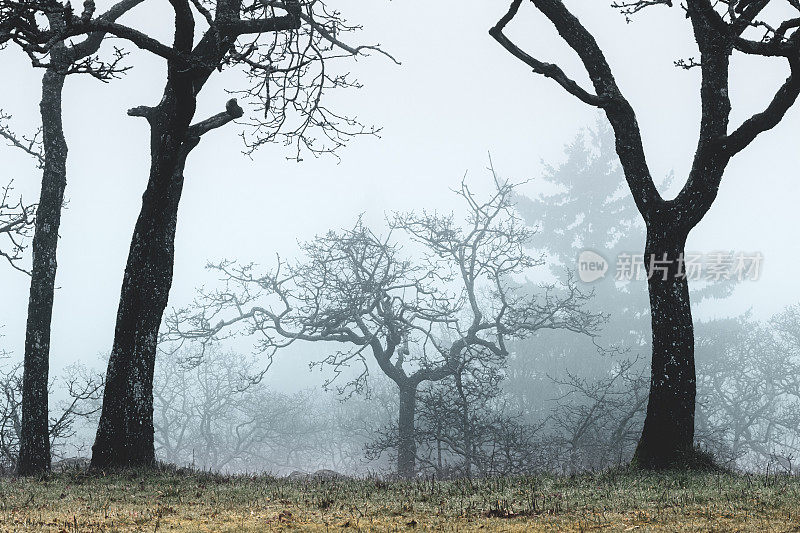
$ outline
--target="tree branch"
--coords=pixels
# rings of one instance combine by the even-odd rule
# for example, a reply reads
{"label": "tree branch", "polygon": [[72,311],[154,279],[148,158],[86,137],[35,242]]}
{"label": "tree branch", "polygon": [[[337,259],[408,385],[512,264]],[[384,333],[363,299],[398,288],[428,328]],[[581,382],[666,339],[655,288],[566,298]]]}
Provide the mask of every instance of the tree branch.
{"label": "tree branch", "polygon": [[301,22],[300,17],[290,14],[285,16],[260,19],[252,19],[238,20],[224,23],[218,22],[221,31],[233,35],[241,35],[267,33],[299,29]]}
{"label": "tree branch", "polygon": [[[615,133],[617,152],[625,172],[625,176],[637,207],[645,220],[648,221],[658,206],[662,205],[663,201],[654,184],[647,164],[640,132],[634,111],[619,89],[613,74],[605,57],[593,36],[565,6],[561,0],[531,0],[535,6],[554,26],[563,40],[578,54],[595,88],[596,97],[587,93],[581,99],[594,105],[599,103],[593,99],[598,98]],[[496,35],[511,21],[517,14],[521,0],[514,0],[508,12],[489,33]],[[563,80],[562,86],[573,94],[575,89],[568,81]],[[550,74],[559,75],[555,70],[550,69]]]}
{"label": "tree branch", "polygon": [[41,130],[40,128],[33,137],[29,138],[23,136],[19,136],[6,126],[3,122],[12,116],[5,114],[0,108],[0,137],[6,139],[11,146],[19,149],[31,156],[36,160],[38,168],[43,168],[44,164],[44,154],[42,149],[40,136]]}
{"label": "tree branch", "polygon": [[243,110],[238,104],[235,98],[228,101],[226,105],[226,110],[198,123],[192,125],[189,129],[189,137],[199,137],[211,130],[221,127],[234,120],[243,117]]}
{"label": "tree branch", "polygon": [[[102,42],[106,35],[106,32],[95,32],[87,35],[85,40],[70,47],[73,61],[90,56],[98,51]],[[114,22],[120,17],[143,2],[145,0],[122,0],[110,8],[97,19],[104,22]],[[89,12],[89,5],[91,5],[93,12],[93,3],[90,4],[91,0],[87,0],[85,13]],[[87,20],[83,15],[82,20]]]}
{"label": "tree branch", "polygon": [[794,104],[800,94],[800,57],[790,61],[792,72],[779,89],[765,110],[754,115],[745,121],[733,132],[721,141],[724,149],[731,157],[746,147],[760,134],[775,127],[782,120],[786,113]]}
{"label": "tree branch", "polygon": [[598,107],[603,107],[610,101],[606,98],[589,93],[566,75],[561,68],[556,65],[540,61],[531,56],[516,45],[503,33],[504,28],[516,14],[523,0],[514,0],[508,12],[494,27],[489,30],[489,34],[509,52],[514,56],[532,68],[533,72],[552,79],[561,85],[566,91],[587,104]]}

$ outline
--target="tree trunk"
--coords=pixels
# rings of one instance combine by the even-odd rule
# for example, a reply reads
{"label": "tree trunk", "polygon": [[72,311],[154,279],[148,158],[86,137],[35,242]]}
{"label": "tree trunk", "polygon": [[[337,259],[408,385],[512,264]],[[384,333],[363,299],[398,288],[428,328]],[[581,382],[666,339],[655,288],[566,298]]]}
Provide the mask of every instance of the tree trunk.
{"label": "tree trunk", "polygon": [[682,264],[685,242],[689,232],[706,214],[715,200],[724,171],[732,154],[717,147],[717,141],[728,134],[730,108],[729,89],[729,65],[732,43],[713,29],[694,3],[690,2],[687,14],[692,20],[696,40],[701,53],[702,72],[701,91],[701,122],[698,146],[687,183],[674,200],[665,202],[647,221],[648,228],[645,261],[648,266],[651,257],[657,261],[667,257],[667,280],[663,279],[662,270],[657,269],[648,281],[653,333],[651,388],[643,432],[633,462],[644,468],[694,468],[711,466],[710,461],[699,457],[694,450],[696,380],[694,354],[694,336],[687,281]]}
{"label": "tree trunk", "polygon": [[174,247],[178,208],[183,186],[183,172],[187,155],[200,139],[187,139],[189,126],[195,109],[195,98],[190,85],[178,91],[173,84],[168,84],[163,101],[147,115],[151,130],[151,169],[147,188],[142,199],[142,207],[134,230],[122,286],[113,347],[108,366],[102,411],[92,455],[92,467],[101,469],[146,466],[155,464],[153,412],[153,379],[158,333],[173,279]]}
{"label": "tree trunk", "polygon": [[48,418],[48,391],[51,324],[57,263],[56,256],[59,230],[66,180],[67,147],[62,126],[62,93],[65,77],[58,67],[59,56],[63,54],[63,46],[57,46],[52,53],[53,66],[47,69],[42,79],[42,95],[40,107],[45,158],[39,204],[37,209],[33,245],[33,259],[26,331],[22,399],[22,421],[18,470],[19,475],[36,475],[50,470],[51,458]]}
{"label": "tree trunk", "polygon": [[649,277],[648,283],[651,308],[652,334],[652,359],[650,392],[644,428],[634,456],[634,463],[643,468],[663,468],[692,466],[696,385],[693,327],[687,280],[684,270],[683,259],[686,234],[659,223],[653,223],[649,226],[645,254],[645,264]]}
{"label": "tree trunk", "polygon": [[416,454],[415,421],[416,399],[416,386],[400,386],[400,400],[398,429],[399,433],[398,452],[398,475],[403,478],[413,478],[416,473]]}
{"label": "tree trunk", "polygon": [[470,425],[469,402],[467,398],[463,386],[462,375],[463,369],[455,374],[456,389],[461,401],[461,422],[463,434],[464,454],[464,474],[469,480],[472,476],[473,451],[472,433]]}

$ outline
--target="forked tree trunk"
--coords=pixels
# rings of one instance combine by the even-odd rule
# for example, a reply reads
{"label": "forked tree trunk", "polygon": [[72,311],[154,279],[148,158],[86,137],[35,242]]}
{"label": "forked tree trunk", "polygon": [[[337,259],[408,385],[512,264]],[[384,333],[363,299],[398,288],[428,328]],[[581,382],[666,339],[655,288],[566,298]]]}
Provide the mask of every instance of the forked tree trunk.
{"label": "forked tree trunk", "polygon": [[[544,63],[521,50],[502,32],[519,12],[522,0],[514,0],[509,10],[489,32],[509,52],[532,68],[538,74],[553,78],[567,91],[587,104],[603,109],[615,133],[617,152],[633,197],[648,226],[647,254],[676,254],[682,251],[689,231],[703,218],[715,201],[724,171],[731,159],[761,135],[778,125],[800,97],[800,63],[795,46],[800,33],[795,32],[790,36],[779,33],[761,43],[739,39],[749,27],[759,25],[758,16],[769,2],[739,2],[741,7],[724,18],[712,2],[691,0],[683,3],[686,16],[691,19],[694,38],[699,50],[701,117],[698,145],[686,184],[673,200],[664,200],[656,188],[646,161],[640,130],[633,109],[618,87],[611,68],[595,38],[562,2],[554,0],[532,0],[535,6],[553,25],[566,44],[579,55],[595,91],[589,92],[565,75],[558,66]],[[707,460],[698,461],[693,449],[695,390],[693,331],[686,278],[664,280],[657,278],[649,281],[653,335],[653,353],[651,387],[644,430],[633,463],[646,468],[711,466]],[[792,73],[778,89],[765,109],[749,117],[732,131],[728,131],[731,109],[729,77],[731,56],[734,48],[749,55],[784,57]],[[658,224],[650,220],[661,216],[660,211],[672,211],[671,224],[681,229],[671,236],[664,218]],[[628,2],[636,10],[649,4],[670,2]],[[794,27],[791,19],[780,24],[783,31]],[[676,259],[671,256],[671,270],[676,268]]]}
{"label": "forked tree trunk", "polygon": [[147,466],[155,464],[153,413],[153,380],[158,332],[173,280],[174,246],[178,208],[183,186],[183,173],[187,154],[198,143],[186,137],[195,108],[194,94],[189,90],[178,90],[170,83],[161,103],[147,116],[151,130],[151,166],[150,175],[131,243],[122,286],[113,346],[108,365],[102,411],[92,455],[92,467],[102,469]]}
{"label": "forked tree trunk", "polygon": [[692,460],[694,428],[696,384],[694,352],[694,335],[687,280],[683,264],[686,235],[678,230],[671,230],[664,224],[652,223],[648,231],[645,255],[645,265],[649,274],[648,284],[651,308],[652,334],[652,363],[650,392],[643,432],[635,453],[634,461],[639,467],[656,469],[689,465]]}
{"label": "forked tree trunk", "polygon": [[[162,101],[155,108],[141,107],[129,110],[128,115],[147,118],[151,132],[151,169],[147,188],[142,199],[142,207],[134,230],[122,286],[113,346],[108,366],[102,411],[92,455],[92,468],[122,468],[154,464],[153,377],[159,329],[173,280],[174,244],[179,204],[184,180],[183,173],[187,156],[198,144],[202,134],[241,116],[243,112],[234,99],[228,102],[226,112],[192,126],[198,93],[234,44],[237,35],[206,32],[199,43],[193,44],[194,22],[188,3],[173,4],[176,11],[174,47],[191,57],[191,66],[183,60],[169,60],[167,81]],[[299,15],[281,19],[289,30],[299,27]],[[236,2],[226,8],[225,19],[238,12],[241,5]]]}
{"label": "forked tree trunk", "polygon": [[407,479],[412,478],[416,475],[416,455],[417,451],[415,433],[416,390],[416,386],[400,386],[399,397],[400,403],[399,410],[398,433],[398,475],[403,478]]}
{"label": "forked tree trunk", "polygon": [[52,52],[53,65],[45,71],[42,82],[42,94],[40,106],[44,152],[44,165],[40,197],[37,210],[33,243],[33,258],[26,330],[22,395],[22,417],[18,471],[19,475],[35,475],[50,471],[51,461],[48,416],[48,393],[51,323],[57,265],[56,254],[66,180],[67,147],[62,126],[62,93],[65,77],[58,67],[60,58],[63,54],[63,46],[59,45]]}
{"label": "forked tree trunk", "polygon": [[[142,107],[129,110],[129,115],[147,118],[151,131],[151,167],[149,179],[132,240],[122,286],[113,347],[108,366],[102,411],[91,462],[94,468],[113,468],[154,464],[153,380],[158,332],[172,283],[174,258],[174,240],[186,158],[204,133],[242,116],[243,112],[234,99],[228,102],[225,112],[191,126],[197,97],[210,76],[229,53],[240,33],[207,30],[198,43],[194,42],[195,32],[194,17],[189,3],[173,2],[175,17],[174,49],[180,51],[181,59],[173,58],[168,61],[167,82],[162,100],[155,108]],[[300,4],[293,0],[286,6],[287,16],[247,21],[264,25],[265,31],[272,32],[300,29]],[[235,1],[219,7],[216,19],[226,25],[239,19],[242,2]]]}

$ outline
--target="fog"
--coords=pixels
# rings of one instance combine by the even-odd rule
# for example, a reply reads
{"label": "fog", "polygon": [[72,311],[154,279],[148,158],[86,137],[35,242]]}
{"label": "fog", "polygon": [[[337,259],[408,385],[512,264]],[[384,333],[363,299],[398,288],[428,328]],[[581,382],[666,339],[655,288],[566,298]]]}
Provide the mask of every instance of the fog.
{"label": "fog", "polygon": [[[196,306],[197,289],[216,290],[223,275],[205,266],[225,260],[256,264],[263,273],[282,261],[304,261],[301,244],[332,231],[352,229],[358,217],[378,236],[387,237],[393,212],[454,214],[456,222],[468,215],[468,207],[455,191],[465,182],[478,199],[496,192],[490,164],[501,183],[514,183],[514,216],[538,229],[527,251],[546,262],[513,278],[522,289],[565,280],[562,266],[575,270],[580,250],[595,250],[611,262],[606,278],[593,283],[576,282],[581,291],[596,291],[590,309],[611,315],[594,344],[579,333],[541,332],[514,343],[495,394],[478,401],[488,412],[474,414],[482,439],[513,439],[512,458],[494,471],[593,469],[629,460],[641,431],[649,376],[650,338],[646,279],[614,284],[616,254],[642,254],[645,234],[613,150],[613,139],[602,115],[510,56],[487,33],[507,8],[506,3],[402,0],[390,2],[337,1],[336,8],[362,29],[348,39],[381,46],[402,64],[375,52],[337,61],[332,68],[353,74],[364,87],[326,92],[326,106],[381,129],[377,135],[356,136],[334,155],[305,154],[295,162],[295,148],[274,143],[243,155],[242,120],[208,133],[187,160],[175,242],[174,278],[165,315]],[[369,360],[369,391],[336,390],[362,369],[353,363],[323,392],[322,385],[336,375],[335,367],[308,367],[341,349],[331,344],[295,342],[274,352],[271,363],[248,331],[238,330],[201,348],[196,340],[161,345],[156,367],[156,453],[164,461],[230,471],[270,470],[279,473],[328,469],[354,474],[391,471],[396,458],[390,444],[397,424],[397,387]],[[781,432],[750,437],[764,449],[740,444],[728,430],[735,425],[725,396],[714,378],[735,367],[758,383],[768,383],[772,352],[757,352],[791,326],[769,326],[769,319],[798,302],[800,283],[796,242],[800,112],[795,105],[778,126],[760,136],[728,165],[713,207],[688,237],[686,251],[761,254],[763,261],[758,278],[735,283],[727,296],[691,279],[693,311],[699,372],[697,438],[702,447],[746,469],[793,455],[798,428],[790,429],[796,397],[777,400],[768,408],[784,418]],[[148,176],[149,131],[145,119],[125,115],[128,108],[157,104],[163,91],[165,61],[111,37],[102,50],[118,45],[131,52],[123,61],[134,68],[107,84],[83,75],[67,76],[63,102],[65,135],[69,146],[66,198],[60,234],[50,357],[53,410],[67,397],[60,380],[79,364],[84,377],[104,372],[112,345],[125,263]],[[652,175],[667,199],[678,193],[691,169],[700,118],[699,69],[681,70],[673,62],[698,55],[685,14],[680,9],[646,9],[630,23],[606,2],[573,2],[573,10],[596,37],[636,114]],[[9,47],[1,52],[6,82],[0,88],[0,105],[15,132],[29,135],[39,127],[40,71],[22,53]],[[762,109],[788,74],[784,60],[734,56],[731,71],[732,126]],[[0,350],[8,353],[4,372],[23,357],[30,277],[0,263]],[[519,43],[589,87],[588,77],[576,56],[533,7],[525,6],[507,32]],[[14,192],[31,204],[38,198],[41,174],[29,156],[12,146],[1,145],[0,185],[13,180]],[[618,197],[625,216],[582,204],[577,191],[562,213],[551,197],[565,189],[555,178],[571,171],[593,191]],[[418,414],[420,467],[458,475],[458,452],[447,452],[453,471],[436,464],[435,410],[429,401]],[[243,78],[235,67],[210,79],[197,102],[199,119],[219,112]],[[166,5],[137,9],[120,20],[170,42],[170,8]],[[66,431],[61,456],[88,456],[99,412]],[[222,374],[234,381],[250,377],[215,411],[202,402],[213,394],[203,384],[224,382]],[[609,391],[602,415],[591,419],[592,435],[571,434],[603,389]],[[612,227],[614,218],[633,221],[621,242],[610,245],[590,229]],[[597,155],[611,160],[609,172],[582,172],[574,160]],[[411,238],[391,232],[413,261],[422,257]],[[618,413],[637,407],[619,436],[610,437]],[[432,396],[450,394],[446,379],[424,390]],[[522,442],[535,442],[543,456],[530,459]],[[576,212],[581,222],[565,228],[558,218]],[[254,431],[246,438],[237,433],[236,422]],[[202,426],[203,417],[212,417],[213,436]],[[184,443],[169,439],[181,427]],[[80,400],[98,408],[99,396]],[[739,357],[746,351],[754,359],[732,364]],[[29,269],[30,248],[21,264]]]}

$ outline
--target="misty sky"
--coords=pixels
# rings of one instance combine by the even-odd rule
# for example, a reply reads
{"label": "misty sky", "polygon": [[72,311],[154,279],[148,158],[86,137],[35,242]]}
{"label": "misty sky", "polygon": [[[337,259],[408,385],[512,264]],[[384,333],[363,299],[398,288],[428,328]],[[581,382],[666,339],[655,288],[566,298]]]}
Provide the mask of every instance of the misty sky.
{"label": "misty sky", "polygon": [[[558,164],[565,146],[581,128],[593,125],[599,115],[548,80],[536,76],[497,45],[486,32],[507,9],[507,1],[348,0],[333,3],[352,21],[365,27],[351,42],[382,45],[404,64],[398,67],[380,55],[337,63],[335,68],[349,70],[365,85],[362,90],[327,94],[329,106],[383,128],[380,138],[360,137],[340,152],[341,162],[332,157],[287,161],[292,149],[277,145],[260,149],[251,160],[241,154],[240,126],[232,124],[206,135],[189,159],[179,221],[171,305],[187,304],[199,284],[213,282],[203,268],[207,260],[231,258],[270,264],[276,252],[291,257],[298,239],[351,224],[359,213],[378,226],[385,211],[428,208],[450,211],[458,202],[450,191],[465,175],[478,190],[489,186],[488,153],[501,177],[519,181],[538,176],[543,162]],[[148,132],[144,119],[126,117],[126,108],[158,103],[164,85],[164,62],[131,48],[128,63],[135,67],[121,79],[106,85],[88,77],[71,76],[66,83],[64,113],[69,152],[67,207],[62,222],[51,356],[54,372],[76,359],[95,366],[101,354],[110,350],[123,270],[149,167]],[[797,211],[800,113],[796,105],[777,128],[762,136],[729,165],[715,206],[691,235],[686,250],[760,251],[765,259],[761,280],[745,283],[731,300],[703,311],[708,315],[738,313],[751,307],[761,319],[798,300]],[[569,3],[599,40],[625,94],[637,112],[651,169],[657,179],[674,170],[680,187],[692,161],[699,121],[699,71],[675,69],[672,61],[697,55],[687,20],[680,9],[653,8],[629,24],[604,1]],[[4,82],[0,88],[0,108],[14,115],[13,127],[21,134],[37,128],[40,71],[32,69],[20,52],[12,47],[1,52]],[[732,69],[733,125],[763,108],[788,73],[783,61],[735,57]],[[544,61],[557,62],[581,81],[586,80],[575,57],[534,9],[528,6],[507,31],[513,38]],[[0,264],[0,344],[18,355],[22,355],[28,286],[27,277]],[[37,199],[40,174],[28,157],[1,145],[0,184],[11,178],[29,202]],[[238,81],[234,71],[215,76],[202,92],[197,118],[220,112]],[[121,22],[143,28],[169,42],[168,31],[158,25],[153,9],[169,17],[169,5],[155,6],[151,0]],[[535,178],[523,192],[537,194]]]}

